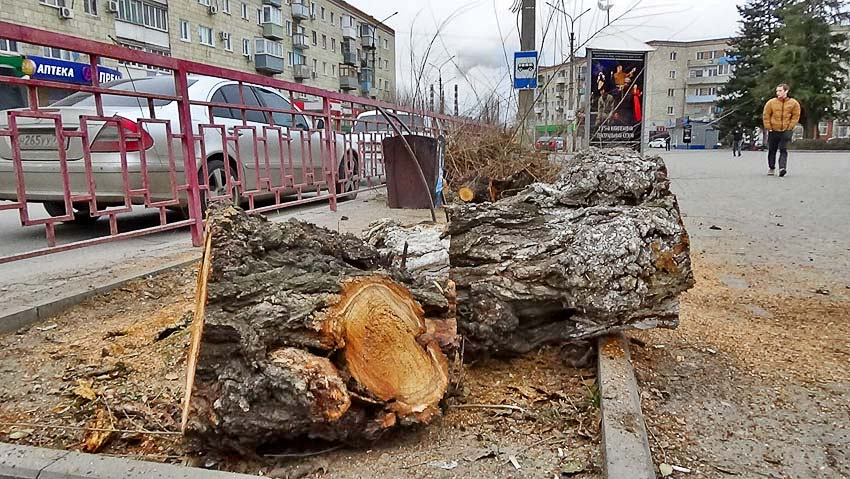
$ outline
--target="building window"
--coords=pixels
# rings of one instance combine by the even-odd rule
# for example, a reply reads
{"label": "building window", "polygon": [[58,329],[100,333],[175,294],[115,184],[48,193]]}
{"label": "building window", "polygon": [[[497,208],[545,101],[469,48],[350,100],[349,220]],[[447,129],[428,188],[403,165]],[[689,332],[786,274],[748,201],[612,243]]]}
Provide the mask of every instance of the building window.
{"label": "building window", "polygon": [[245,20],[249,20],[248,6],[247,3],[243,2],[241,4],[241,18]]}
{"label": "building window", "polygon": [[332,64],[331,66],[332,72],[332,76],[336,76],[336,65]]}
{"label": "building window", "polygon": [[220,35],[222,42],[224,50],[233,52],[232,45],[231,34],[226,32],[221,32]]}
{"label": "building window", "polygon": [[168,31],[168,27],[167,8],[157,3],[148,3],[141,0],[119,0],[119,6],[117,16],[119,20],[166,32]]}
{"label": "building window", "polygon": [[325,20],[326,18],[325,11],[325,7],[323,6],[321,7],[320,8],[320,14],[321,20]]}
{"label": "building window", "polygon": [[317,39],[317,33],[314,29],[312,32],[312,45],[315,46],[318,44]]}
{"label": "building window", "polygon": [[327,62],[323,62],[323,72],[321,72],[325,75],[327,75]]}
{"label": "building window", "polygon": [[383,46],[385,50],[389,50],[389,48],[388,39],[384,38],[383,41]]}
{"label": "building window", "polygon": [[255,55],[265,54],[280,58],[283,58],[283,47],[282,43],[263,38],[255,38]]}
{"label": "building window", "polygon": [[73,60],[72,59],[72,52],[58,48],[52,47],[43,47],[44,56],[51,58],[69,61]]}
{"label": "building window", "polygon": [[242,52],[243,56],[248,57],[250,57],[250,47],[251,43],[250,39],[246,38],[242,38]]}
{"label": "building window", "polygon": [[[155,54],[168,57],[171,53],[167,50],[151,48],[141,47],[129,44],[121,43],[120,46],[131,49]],[[118,64],[122,66],[132,66],[145,69],[152,72],[152,71],[157,70],[165,72],[172,73],[171,70],[165,68],[161,68],[150,65],[127,61],[118,60]]]}
{"label": "building window", "polygon": [[181,19],[180,21],[180,38],[182,41],[191,42],[191,28],[189,22]]}
{"label": "building window", "polygon": [[335,38],[331,38],[331,48],[332,52],[336,52],[336,40]]}
{"label": "building window", "polygon": [[323,49],[327,49],[327,36],[323,34],[322,37],[322,47]]}
{"label": "building window", "polygon": [[818,125],[818,136],[822,137],[827,135],[828,131],[828,122],[824,121],[820,121]]}
{"label": "building window", "polygon": [[310,7],[310,13],[312,18],[315,18],[316,14],[316,4],[315,2],[311,2]]}
{"label": "building window", "polygon": [[277,25],[283,25],[282,16],[282,12],[279,8],[267,5],[263,7],[262,23],[271,23]]}
{"label": "building window", "polygon": [[258,9],[256,10],[257,18],[257,23],[258,25],[262,25],[263,21],[263,11],[262,9]]}
{"label": "building window", "polygon": [[335,16],[334,12],[330,12],[330,23],[332,26],[335,22]]}
{"label": "building window", "polygon": [[675,90],[672,88],[671,88],[667,90],[667,96],[669,97],[673,97],[675,94]]}
{"label": "building window", "polygon": [[294,56],[293,52],[289,51],[291,52],[287,52],[288,64],[288,66],[292,67],[293,65],[294,60]]}
{"label": "building window", "polygon": [[317,72],[317,68],[318,64],[317,59],[313,59],[312,62],[312,68],[311,70],[313,74],[316,74]]}
{"label": "building window", "polygon": [[84,13],[96,16],[98,15],[97,0],[83,0]]}
{"label": "building window", "polygon": [[385,59],[384,62],[384,68],[385,70],[389,70],[389,63],[387,59]]}
{"label": "building window", "polygon": [[670,61],[676,61],[677,59],[678,54],[677,51],[672,51],[670,54]]}
{"label": "building window", "polygon": [[221,8],[222,12],[227,14],[231,14],[230,5],[230,0],[220,0]]}
{"label": "building window", "polygon": [[56,7],[64,7],[65,5],[65,0],[40,0],[40,4]]}
{"label": "building window", "polygon": [[667,110],[667,114],[671,116],[674,115],[674,107],[672,106],[668,106]]}
{"label": "building window", "polygon": [[678,73],[674,70],[670,70],[672,71],[669,71],[669,78],[672,79],[676,79],[676,74]]}
{"label": "building window", "polygon": [[198,3],[205,6],[210,6],[211,3],[210,0],[198,0]]}
{"label": "building window", "polygon": [[292,31],[292,22],[290,21],[286,21],[286,32],[288,36],[292,36],[293,32]]}
{"label": "building window", "polygon": [[7,52],[18,52],[18,45],[16,41],[9,40],[0,38],[0,51]]}
{"label": "building window", "polygon": [[203,25],[199,25],[198,28],[199,42],[204,45],[210,46],[214,46],[213,32],[212,28]]}

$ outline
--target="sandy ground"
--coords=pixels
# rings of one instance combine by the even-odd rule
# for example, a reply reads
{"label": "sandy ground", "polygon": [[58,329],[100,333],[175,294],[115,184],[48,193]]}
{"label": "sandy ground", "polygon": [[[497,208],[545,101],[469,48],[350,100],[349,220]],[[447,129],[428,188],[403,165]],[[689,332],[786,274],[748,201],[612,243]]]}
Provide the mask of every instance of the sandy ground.
{"label": "sandy ground", "polygon": [[[277,445],[264,452],[277,457],[238,458],[188,453],[179,436],[180,402],[183,392],[188,332],[185,328],[193,307],[196,272],[189,268],[132,283],[118,290],[87,301],[48,322],[0,339],[0,441],[82,451],[105,440],[97,453],[289,478],[328,475],[341,478],[450,477],[557,477],[600,478],[599,421],[594,369],[574,369],[565,365],[572,356],[570,349],[550,348],[514,360],[485,360],[465,366],[461,393],[448,399],[445,416],[437,423],[417,430],[396,432],[376,442],[317,454],[330,446],[306,442]],[[121,430],[99,436],[83,431],[83,427]],[[511,405],[512,409],[494,408],[490,405]]]}

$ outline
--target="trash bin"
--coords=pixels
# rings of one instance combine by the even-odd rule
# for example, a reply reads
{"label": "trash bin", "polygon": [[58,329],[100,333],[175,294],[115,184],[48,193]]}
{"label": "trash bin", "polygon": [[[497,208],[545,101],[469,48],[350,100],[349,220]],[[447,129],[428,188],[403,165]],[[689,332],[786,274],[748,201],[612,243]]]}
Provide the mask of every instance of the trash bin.
{"label": "trash bin", "polygon": [[429,195],[437,206],[436,192],[441,174],[443,148],[440,147],[440,141],[436,138],[420,135],[404,135],[419,162],[427,184],[427,190],[423,184],[417,169],[400,136],[387,137],[382,140],[382,150],[387,173],[387,182],[388,204],[389,208],[414,209],[425,209],[430,208]]}

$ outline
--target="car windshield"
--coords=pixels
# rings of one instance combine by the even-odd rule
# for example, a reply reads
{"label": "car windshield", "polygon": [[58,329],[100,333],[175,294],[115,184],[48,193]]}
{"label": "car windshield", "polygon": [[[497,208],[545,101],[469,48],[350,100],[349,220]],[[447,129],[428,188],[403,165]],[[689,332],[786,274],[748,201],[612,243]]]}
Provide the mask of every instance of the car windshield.
{"label": "car windshield", "polygon": [[[176,96],[175,82],[172,76],[155,77],[135,79],[124,79],[104,84],[103,87],[111,90],[171,96]],[[119,95],[101,94],[103,106],[112,107],[143,107],[148,105],[147,99],[136,97]],[[73,106],[95,106],[95,99],[93,93],[83,92],[77,92],[54,103],[50,106],[54,107]],[[172,100],[158,99],[153,99],[153,106],[163,106],[169,104]],[[188,86],[192,85],[198,80],[188,80]]]}
{"label": "car windshield", "polygon": [[[373,132],[394,132],[384,116],[375,114],[377,115],[368,115],[358,118],[353,130],[354,133]],[[424,118],[420,116],[405,114],[397,114],[400,120],[411,129],[418,128],[425,127]]]}

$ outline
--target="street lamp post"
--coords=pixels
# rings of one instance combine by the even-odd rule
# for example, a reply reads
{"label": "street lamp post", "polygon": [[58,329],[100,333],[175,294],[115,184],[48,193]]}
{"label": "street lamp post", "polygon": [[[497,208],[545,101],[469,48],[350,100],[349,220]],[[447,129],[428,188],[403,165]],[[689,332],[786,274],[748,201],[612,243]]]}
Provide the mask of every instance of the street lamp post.
{"label": "street lamp post", "polygon": [[437,66],[430,62],[427,63],[434,68],[436,68],[438,72],[439,97],[439,113],[444,115],[445,111],[445,103],[443,86],[441,72],[441,68],[447,63],[455,58],[455,54],[448,59],[443,62]]}
{"label": "street lamp post", "polygon": [[[568,102],[569,106],[576,118],[572,119],[576,122],[577,114],[576,96],[575,93],[576,88],[574,74],[575,70],[574,66],[575,56],[575,23],[582,16],[591,11],[590,7],[578,15],[574,17],[565,11],[550,3],[548,3],[549,6],[559,11],[569,18],[570,22],[570,44],[569,67],[569,81],[570,87],[568,93]],[[570,136],[571,139],[570,150],[574,152],[575,146],[575,129],[571,129]]]}

